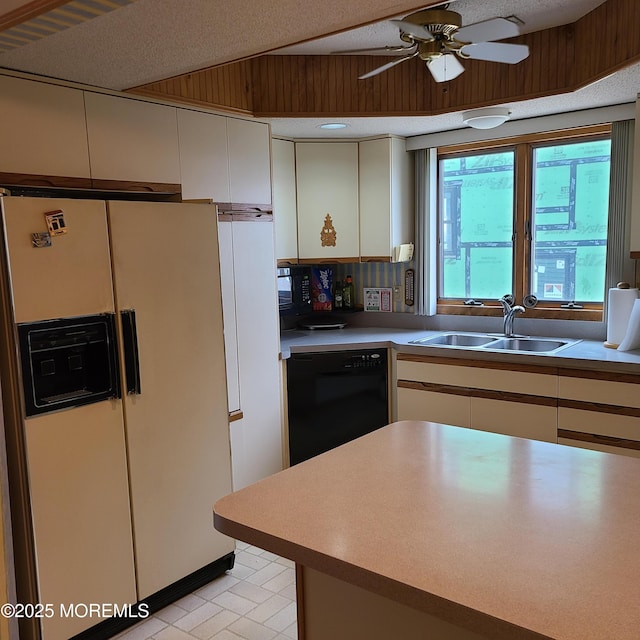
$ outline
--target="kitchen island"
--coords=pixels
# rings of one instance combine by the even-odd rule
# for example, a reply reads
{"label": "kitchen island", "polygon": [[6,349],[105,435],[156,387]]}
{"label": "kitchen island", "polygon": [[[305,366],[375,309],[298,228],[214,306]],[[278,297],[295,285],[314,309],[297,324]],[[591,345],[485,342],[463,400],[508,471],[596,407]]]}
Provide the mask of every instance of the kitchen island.
{"label": "kitchen island", "polygon": [[640,560],[637,547],[640,524],[640,461],[631,458],[426,422],[400,421],[220,499],[213,508],[216,529],[297,562],[299,640],[363,640],[400,639],[475,640],[482,639],[637,640],[640,627]]}

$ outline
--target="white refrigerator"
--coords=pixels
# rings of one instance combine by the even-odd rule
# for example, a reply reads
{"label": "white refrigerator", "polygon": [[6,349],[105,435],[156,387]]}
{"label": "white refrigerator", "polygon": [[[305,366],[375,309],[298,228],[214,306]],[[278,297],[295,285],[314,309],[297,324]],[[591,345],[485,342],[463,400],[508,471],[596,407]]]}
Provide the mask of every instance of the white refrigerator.
{"label": "white refrigerator", "polygon": [[[2,381],[14,548],[19,600],[53,604],[55,616],[32,620],[21,628],[21,639],[64,640],[100,622],[100,617],[58,616],[60,604],[165,602],[186,585],[187,590],[232,566],[234,542],[213,529],[212,504],[232,489],[216,214],[213,206],[202,204],[86,200],[7,196],[0,198],[3,224],[2,287]],[[113,319],[117,336],[116,393],[101,400],[46,406],[27,416],[25,370],[30,368],[18,332],[36,322],[100,315]],[[47,382],[56,366],[46,359],[35,374]]]}

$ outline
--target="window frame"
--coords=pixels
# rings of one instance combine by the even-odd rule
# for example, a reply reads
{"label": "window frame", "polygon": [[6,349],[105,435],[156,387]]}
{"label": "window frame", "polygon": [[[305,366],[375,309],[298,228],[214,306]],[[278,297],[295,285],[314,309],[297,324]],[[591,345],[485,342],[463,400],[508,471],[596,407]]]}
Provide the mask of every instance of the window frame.
{"label": "window frame", "polygon": [[[438,187],[437,240],[438,244],[437,281],[440,283],[442,266],[441,259],[440,163],[442,159],[482,152],[495,152],[509,148],[515,151],[514,173],[514,236],[513,257],[514,291],[504,293],[512,293],[518,305],[529,292],[529,277],[531,266],[531,240],[530,223],[532,219],[533,149],[538,146],[577,142],[581,140],[593,140],[611,138],[611,123],[602,124],[519,136],[439,147],[437,151]],[[534,318],[599,321],[603,321],[604,303],[580,303],[581,308],[563,308],[552,301],[539,301],[536,307],[527,309],[527,317]],[[483,300],[483,306],[464,305],[464,300],[437,297],[437,313],[444,315],[469,315],[490,316],[503,315],[502,307],[497,300]]]}

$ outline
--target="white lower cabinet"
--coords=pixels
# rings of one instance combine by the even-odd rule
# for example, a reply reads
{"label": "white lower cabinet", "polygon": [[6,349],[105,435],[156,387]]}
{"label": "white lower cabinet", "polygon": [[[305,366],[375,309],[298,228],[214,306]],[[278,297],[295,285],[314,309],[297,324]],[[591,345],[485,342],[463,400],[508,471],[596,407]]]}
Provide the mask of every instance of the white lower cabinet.
{"label": "white lower cabinet", "polygon": [[423,420],[456,426],[465,427],[471,427],[471,399],[467,396],[455,395],[447,393],[441,393],[414,388],[407,388],[399,387],[397,391],[398,415],[398,420]]}
{"label": "white lower cabinet", "polygon": [[628,375],[590,372],[572,376],[566,373],[559,377],[558,443],[611,453],[616,453],[640,458],[640,377]]}
{"label": "white lower cabinet", "polygon": [[522,400],[512,401],[478,397],[471,397],[471,428],[517,437],[521,437],[548,442],[556,442],[557,438],[556,414],[557,410],[555,399],[549,399],[548,404],[536,404],[523,402]]}
{"label": "white lower cabinet", "polygon": [[221,275],[223,286],[223,308],[230,411],[240,412],[230,424],[233,488],[237,490],[281,470],[283,466],[283,434],[280,382],[280,344],[275,263],[274,231],[272,218],[266,221],[264,216],[253,221],[247,218],[236,220],[219,220],[219,234],[221,249]]}
{"label": "white lower cabinet", "polygon": [[432,360],[400,354],[397,363],[397,419],[426,420],[513,436],[551,442],[557,442],[557,377],[554,373],[538,372],[531,368],[506,368],[502,366],[479,367],[477,363],[459,364],[454,361]]}

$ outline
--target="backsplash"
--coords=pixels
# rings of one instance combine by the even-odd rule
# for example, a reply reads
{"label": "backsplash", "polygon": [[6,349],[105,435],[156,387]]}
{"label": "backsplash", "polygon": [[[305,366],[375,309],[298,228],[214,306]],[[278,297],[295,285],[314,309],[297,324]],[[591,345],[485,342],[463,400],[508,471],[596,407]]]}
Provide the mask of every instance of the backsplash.
{"label": "backsplash", "polygon": [[368,262],[364,263],[337,264],[333,265],[334,281],[337,279],[344,280],[348,274],[353,278],[356,305],[361,307],[364,303],[363,288],[390,288],[399,287],[399,293],[392,296],[392,312],[414,314],[415,306],[409,306],[405,304],[404,277],[407,269],[415,269],[414,263],[393,263]]}

